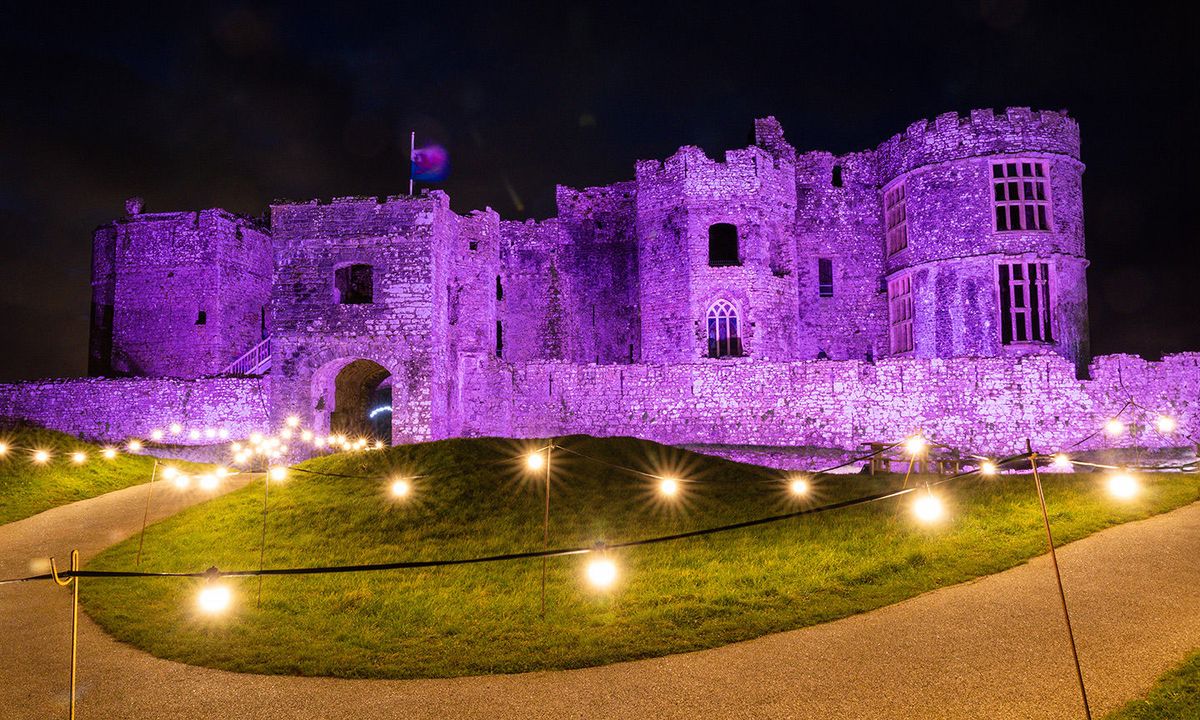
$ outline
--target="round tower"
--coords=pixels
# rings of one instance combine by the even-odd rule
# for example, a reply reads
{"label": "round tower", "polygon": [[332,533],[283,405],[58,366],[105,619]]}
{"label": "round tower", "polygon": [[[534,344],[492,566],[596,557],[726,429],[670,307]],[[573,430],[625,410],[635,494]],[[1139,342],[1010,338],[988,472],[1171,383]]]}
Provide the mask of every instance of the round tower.
{"label": "round tower", "polygon": [[989,110],[973,110],[967,118],[948,112],[931,122],[921,120],[877,148],[877,159],[882,190],[885,269],[890,354],[922,357],[1009,356],[1055,352],[1086,368],[1089,353],[1081,183],[1084,166],[1079,159],[1079,126],[1063,112],[1010,108],[1001,116]]}

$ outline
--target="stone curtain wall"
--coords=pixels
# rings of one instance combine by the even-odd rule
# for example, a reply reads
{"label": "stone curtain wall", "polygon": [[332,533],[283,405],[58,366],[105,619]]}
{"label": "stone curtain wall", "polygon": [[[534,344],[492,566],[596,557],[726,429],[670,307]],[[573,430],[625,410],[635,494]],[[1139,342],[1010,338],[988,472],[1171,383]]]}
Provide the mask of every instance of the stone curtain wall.
{"label": "stone curtain wall", "polygon": [[[603,436],[629,435],[671,444],[716,444],[831,447],[853,450],[862,442],[897,440],[921,428],[933,439],[970,451],[1001,454],[1022,450],[1028,436],[1040,450],[1054,450],[1077,442],[1098,429],[1132,397],[1139,404],[1173,415],[1193,436],[1200,427],[1200,354],[1189,352],[1151,363],[1132,356],[1105,356],[1093,363],[1094,381],[1077,380],[1073,364],[1054,354],[1019,358],[887,359],[876,362],[706,362],[674,365],[582,366],[563,363],[532,363],[509,370],[483,364],[464,369],[463,424],[459,434],[529,437],[581,433]],[[1178,447],[1190,444],[1179,435],[1163,437],[1154,430],[1154,415],[1137,409],[1123,416],[1141,426],[1114,442],[1100,435],[1083,447],[1137,444],[1146,447]]]}
{"label": "stone curtain wall", "polygon": [[[189,429],[226,428],[232,438],[244,438],[253,432],[269,432],[267,378],[212,377],[199,379],[149,378],[106,379],[98,378],[44,380],[0,385],[0,418],[9,421],[25,421],[92,440],[118,442],[132,437],[145,438],[156,428],[165,430],[175,421]],[[172,442],[184,444],[212,444],[212,438],[191,441],[185,436],[171,438]]]}

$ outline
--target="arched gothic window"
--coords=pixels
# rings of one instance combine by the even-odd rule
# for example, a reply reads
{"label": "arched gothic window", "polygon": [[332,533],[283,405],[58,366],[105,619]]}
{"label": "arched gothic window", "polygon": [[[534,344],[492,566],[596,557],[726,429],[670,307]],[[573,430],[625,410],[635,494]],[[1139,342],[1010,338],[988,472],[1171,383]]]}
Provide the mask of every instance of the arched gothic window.
{"label": "arched gothic window", "polygon": [[715,302],[709,309],[707,315],[708,356],[712,358],[731,357],[741,356],[742,352],[737,311],[731,303],[722,299]]}

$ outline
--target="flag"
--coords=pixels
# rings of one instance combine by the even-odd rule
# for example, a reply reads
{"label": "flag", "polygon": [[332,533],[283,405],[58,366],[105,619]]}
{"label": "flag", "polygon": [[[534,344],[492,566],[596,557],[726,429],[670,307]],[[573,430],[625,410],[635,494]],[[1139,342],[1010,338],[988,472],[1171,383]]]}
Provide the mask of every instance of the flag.
{"label": "flag", "polygon": [[414,148],[411,153],[411,179],[423,182],[440,182],[445,180],[449,173],[449,162],[447,150],[439,145],[430,145],[420,148]]}

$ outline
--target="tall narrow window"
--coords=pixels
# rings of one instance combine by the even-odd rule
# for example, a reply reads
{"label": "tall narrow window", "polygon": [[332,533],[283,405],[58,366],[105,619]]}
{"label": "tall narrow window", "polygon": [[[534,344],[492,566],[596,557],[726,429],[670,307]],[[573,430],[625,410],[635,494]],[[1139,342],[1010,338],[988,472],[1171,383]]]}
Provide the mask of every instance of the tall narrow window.
{"label": "tall narrow window", "polygon": [[887,251],[889,256],[899,252],[907,247],[908,241],[906,218],[906,192],[905,183],[902,181],[894,186],[885,193],[884,200]]}
{"label": "tall narrow window", "polygon": [[995,225],[996,231],[1048,231],[1050,227],[1050,204],[1046,163],[1038,161],[1022,160],[1009,160],[992,164],[992,173]]}
{"label": "tall narrow window", "polygon": [[912,293],[911,276],[903,275],[888,282],[889,327],[890,347],[893,354],[909,352],[914,349],[913,328],[913,317],[914,313]]}
{"label": "tall narrow window", "polygon": [[1026,342],[1053,342],[1052,326],[1053,298],[1050,291],[1049,264],[1044,262],[1020,262],[1016,263],[1003,263],[998,266],[1001,338],[1003,344]]}
{"label": "tall narrow window", "polygon": [[368,264],[352,264],[335,269],[335,286],[338,302],[342,304],[369,304],[373,302],[373,267]]}
{"label": "tall narrow window", "polygon": [[738,316],[736,310],[731,303],[725,300],[718,300],[709,309],[707,315],[708,354],[711,358],[734,357],[742,356],[742,347],[740,339]]}
{"label": "tall narrow window", "polygon": [[714,267],[725,266],[737,266],[741,264],[738,245],[738,236],[736,226],[728,223],[717,223],[709,226],[709,265]]}
{"label": "tall narrow window", "polygon": [[195,324],[198,325],[206,325],[207,320],[206,311],[203,310],[199,310]]}
{"label": "tall narrow window", "polygon": [[833,278],[833,263],[831,258],[818,258],[818,295],[821,297],[833,297],[834,293]]}
{"label": "tall narrow window", "polygon": [[267,339],[267,306],[260,306],[260,339]]}
{"label": "tall narrow window", "polygon": [[496,357],[501,358],[503,357],[503,330],[502,321],[498,320],[496,322],[496,340],[495,351]]}
{"label": "tall narrow window", "polygon": [[833,166],[832,172],[831,183],[833,187],[837,187],[839,188],[843,186],[843,171],[842,166],[839,164]]}
{"label": "tall narrow window", "polygon": [[497,275],[496,278],[496,286],[495,290],[496,294],[496,300],[501,302],[504,298],[504,291],[501,276]]}

